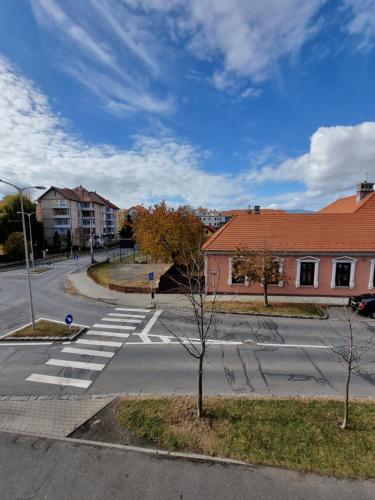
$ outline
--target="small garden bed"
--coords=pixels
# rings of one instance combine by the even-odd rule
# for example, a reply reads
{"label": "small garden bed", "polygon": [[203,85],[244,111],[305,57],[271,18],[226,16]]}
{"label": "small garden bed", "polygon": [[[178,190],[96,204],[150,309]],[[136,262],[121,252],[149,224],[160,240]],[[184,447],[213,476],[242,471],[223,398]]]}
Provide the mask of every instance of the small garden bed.
{"label": "small garden bed", "polygon": [[64,323],[51,320],[41,319],[36,321],[35,325],[35,329],[33,329],[31,324],[27,325],[16,330],[1,338],[2,341],[17,340],[70,340],[74,338],[79,334],[85,330],[85,327],[78,325],[69,326]]}
{"label": "small garden bed", "polygon": [[[328,317],[326,309],[324,306],[312,303],[274,303],[267,307],[263,303],[259,302],[235,301],[226,301],[218,299],[214,306],[216,312],[228,313],[249,314],[257,315],[278,316],[293,317],[326,319]],[[207,308],[211,308],[211,304],[207,303]]]}
{"label": "small garden bed", "polygon": [[[342,418],[343,404],[338,400],[298,399],[285,399],[205,398],[206,417],[200,421],[196,418],[195,398],[189,397],[165,398],[125,398],[119,401],[115,414],[116,424],[133,433],[134,437],[168,450],[194,452],[240,460],[250,463],[263,464],[342,477],[370,478],[375,477],[375,402],[353,402],[351,406],[351,428],[343,432],[339,426]],[[116,436],[112,435],[112,442],[116,442]]]}

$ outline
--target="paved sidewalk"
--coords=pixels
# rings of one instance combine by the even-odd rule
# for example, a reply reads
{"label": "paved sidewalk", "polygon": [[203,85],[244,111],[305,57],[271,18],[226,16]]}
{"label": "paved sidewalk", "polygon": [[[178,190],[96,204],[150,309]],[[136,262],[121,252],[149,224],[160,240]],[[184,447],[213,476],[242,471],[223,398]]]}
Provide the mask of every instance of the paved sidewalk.
{"label": "paved sidewalk", "polygon": [[[150,293],[126,293],[110,290],[95,283],[87,274],[86,270],[81,270],[83,271],[70,274],[66,280],[66,287],[73,286],[77,293],[89,298],[115,304],[132,306],[140,308],[149,308],[151,305]],[[182,294],[156,294],[155,299],[155,306],[159,308],[190,308],[189,302]]]}
{"label": "paved sidewalk", "polygon": [[0,401],[0,430],[6,431],[21,432],[52,437],[66,437],[77,428],[103,408],[114,398],[112,397],[102,397],[104,398],[79,399],[41,399],[17,400],[13,399]]}
{"label": "paved sidewalk", "polygon": [[358,481],[342,480],[269,467],[225,465],[167,458],[109,446],[74,441],[37,438],[0,432],[0,472],[1,498],[5,500],[18,499],[91,500],[117,499],[146,500],[243,500],[247,499],[258,500],[324,500],[328,499],[351,500],[369,500],[374,498],[375,486],[374,481]]}
{"label": "paved sidewalk", "polygon": [[[70,274],[66,281],[67,286],[72,288],[79,294],[92,299],[120,305],[127,305],[137,307],[151,307],[150,293],[127,293],[114,291],[99,285],[92,280],[87,274],[86,268],[78,272]],[[186,297],[181,294],[159,294],[155,293],[155,306],[162,309],[175,309],[180,308],[187,309],[191,308],[190,304]],[[309,301],[310,302],[326,304],[333,306],[338,305],[342,306],[347,304],[347,299],[328,297],[300,297],[272,296],[272,302],[288,302],[297,303]],[[248,300],[259,301],[263,301],[263,296],[253,296],[249,295],[245,296],[225,295],[217,299],[243,301]]]}

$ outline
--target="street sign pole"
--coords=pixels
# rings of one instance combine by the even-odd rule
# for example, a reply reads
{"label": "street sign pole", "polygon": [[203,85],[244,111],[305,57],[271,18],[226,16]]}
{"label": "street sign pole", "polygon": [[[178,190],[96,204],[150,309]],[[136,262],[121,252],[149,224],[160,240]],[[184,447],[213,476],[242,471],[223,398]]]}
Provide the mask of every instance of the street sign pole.
{"label": "street sign pole", "polygon": [[149,273],[150,292],[150,296],[151,308],[155,308],[155,295],[153,290],[154,278],[154,273],[152,272]]}

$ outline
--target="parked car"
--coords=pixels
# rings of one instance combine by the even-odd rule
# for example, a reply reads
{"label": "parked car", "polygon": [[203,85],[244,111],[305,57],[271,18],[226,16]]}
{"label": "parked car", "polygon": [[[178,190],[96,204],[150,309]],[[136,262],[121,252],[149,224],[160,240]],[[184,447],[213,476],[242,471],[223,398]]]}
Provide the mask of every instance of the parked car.
{"label": "parked car", "polygon": [[375,320],[375,294],[365,294],[349,298],[349,304],[352,309],[362,314],[369,316]]}

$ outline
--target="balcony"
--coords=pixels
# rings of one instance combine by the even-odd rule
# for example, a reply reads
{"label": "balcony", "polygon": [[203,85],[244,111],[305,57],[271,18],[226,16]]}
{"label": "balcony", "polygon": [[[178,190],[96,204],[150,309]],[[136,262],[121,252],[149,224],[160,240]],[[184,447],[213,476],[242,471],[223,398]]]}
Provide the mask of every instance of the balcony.
{"label": "balcony", "polygon": [[69,204],[68,200],[54,200],[52,203],[52,207],[55,208],[69,208]]}

